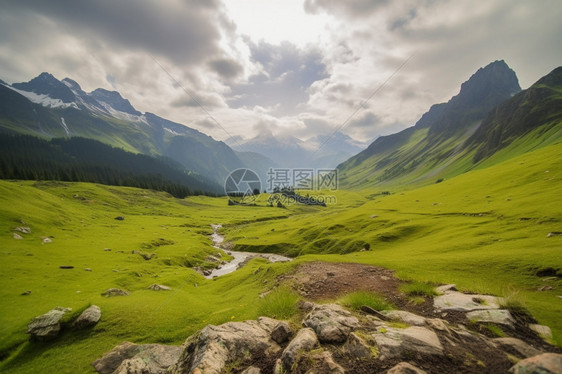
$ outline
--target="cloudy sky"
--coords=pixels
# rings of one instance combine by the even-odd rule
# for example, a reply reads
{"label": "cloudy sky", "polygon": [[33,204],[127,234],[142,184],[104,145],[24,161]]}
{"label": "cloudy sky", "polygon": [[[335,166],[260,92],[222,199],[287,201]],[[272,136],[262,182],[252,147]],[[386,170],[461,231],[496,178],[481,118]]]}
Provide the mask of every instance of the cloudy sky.
{"label": "cloudy sky", "polygon": [[365,141],[409,127],[434,103],[447,101],[476,70],[495,60],[504,59],[517,73],[523,89],[562,63],[562,2],[558,0],[400,0],[68,0],[3,0],[0,6],[0,78],[9,83],[27,81],[46,70],[59,79],[69,77],[79,82],[87,92],[99,87],[118,91],[140,111],[153,113],[198,129],[222,140],[234,135],[246,138],[267,134],[288,134],[304,139],[339,129],[358,140]]}

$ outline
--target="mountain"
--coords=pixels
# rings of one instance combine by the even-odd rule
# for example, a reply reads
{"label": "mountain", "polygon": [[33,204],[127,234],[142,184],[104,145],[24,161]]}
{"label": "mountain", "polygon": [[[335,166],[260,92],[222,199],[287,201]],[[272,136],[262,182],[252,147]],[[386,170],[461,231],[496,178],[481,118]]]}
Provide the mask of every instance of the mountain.
{"label": "mountain", "polygon": [[467,149],[477,149],[473,159],[475,163],[487,158],[534,131],[547,142],[552,142],[561,136],[560,123],[562,119],[562,67],[558,67],[549,74],[538,81],[528,89],[522,92],[490,111],[479,128],[467,141],[466,145]]}
{"label": "mountain", "polygon": [[329,135],[318,135],[303,141],[295,137],[288,135],[260,135],[250,139],[245,140],[239,137],[230,139],[227,143],[234,149],[239,152],[247,152],[260,154],[271,160],[277,167],[290,168],[333,168],[341,162],[364,149],[366,145],[340,132]]}
{"label": "mountain", "polygon": [[201,179],[183,171],[180,165],[171,160],[127,152],[91,139],[74,137],[69,139],[57,138],[49,141],[29,135],[0,134],[0,179],[17,179],[46,180],[99,183],[108,185],[127,186],[166,191],[180,199],[188,195],[205,193],[216,194],[223,193],[221,186]]}
{"label": "mountain", "polygon": [[[512,140],[525,134],[521,129],[537,128],[550,121],[552,126],[560,123],[560,105],[558,100],[559,88],[558,78],[551,76],[559,74],[558,69],[522,93],[515,74],[504,61],[496,61],[475,72],[461,87],[460,92],[446,103],[433,105],[414,126],[395,134],[378,138],[364,151],[346,161],[338,166],[340,182],[343,186],[356,187],[364,187],[379,184],[429,183],[438,179],[459,174],[475,167],[475,164],[499,150],[498,145],[507,143],[498,139],[497,132]],[[532,112],[533,120],[529,117]]]}
{"label": "mountain", "polygon": [[151,113],[142,113],[134,108],[132,104],[117,92],[99,88],[89,93],[85,92],[76,81],[66,78],[60,81],[48,73],[43,73],[28,82],[10,84],[0,83],[0,132],[32,135],[47,139],[66,137],[80,137],[93,139],[130,152],[156,156],[164,156],[173,159],[190,172],[199,174],[205,179],[213,180],[222,185],[227,175],[233,170],[245,165],[226,144],[187,126],[167,120]]}

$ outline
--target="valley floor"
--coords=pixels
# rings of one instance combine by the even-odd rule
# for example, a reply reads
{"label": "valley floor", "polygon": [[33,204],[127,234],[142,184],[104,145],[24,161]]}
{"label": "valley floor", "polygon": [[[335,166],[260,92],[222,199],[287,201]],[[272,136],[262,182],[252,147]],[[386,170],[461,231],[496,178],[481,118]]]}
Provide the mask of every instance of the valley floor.
{"label": "valley floor", "polygon": [[[555,343],[562,345],[562,300],[561,296],[562,200],[562,145],[554,145],[516,158],[490,168],[474,171],[437,184],[407,191],[399,186],[383,191],[332,191],[338,202],[325,208],[293,205],[285,209],[266,207],[264,195],[257,206],[228,206],[225,198],[191,197],[181,200],[153,191],[77,183],[0,181],[0,249],[2,258],[0,278],[5,286],[0,291],[0,371],[14,373],[93,372],[92,362],[121,342],[177,344],[206,325],[257,318],[262,311],[266,293],[286,284],[300,292],[300,297],[318,301],[332,301],[351,291],[364,290],[381,293],[392,303],[423,315],[426,301],[409,299],[391,274],[403,280],[434,284],[456,283],[460,290],[501,295],[510,308],[528,310],[539,323],[552,327]],[[263,259],[256,258],[236,272],[208,280],[200,273],[230,259],[227,253],[212,247],[212,224],[222,223],[227,245],[234,250],[280,253],[295,258],[292,262],[271,264]],[[72,308],[57,339],[49,342],[31,342],[25,333],[30,320],[58,306]],[[102,319],[93,329],[77,330],[69,323],[91,304],[100,306]],[[357,264],[377,265],[389,283],[370,284],[355,271]],[[100,294],[110,288],[121,288],[131,293],[126,297],[105,297]],[[320,284],[315,271],[335,274]],[[154,291],[147,288],[155,283],[172,288],[168,291]]]}

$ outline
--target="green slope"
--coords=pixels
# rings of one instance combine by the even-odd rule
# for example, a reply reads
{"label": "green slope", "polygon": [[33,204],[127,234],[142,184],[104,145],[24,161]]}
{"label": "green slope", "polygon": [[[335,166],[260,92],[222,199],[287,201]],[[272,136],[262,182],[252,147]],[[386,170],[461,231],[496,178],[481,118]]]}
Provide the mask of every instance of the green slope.
{"label": "green slope", "polygon": [[85,108],[47,108],[31,102],[23,96],[7,87],[0,85],[0,132],[32,135],[47,139],[72,136],[92,139],[131,152],[155,156],[165,156],[173,159],[188,170],[201,175],[222,185],[227,175],[233,170],[245,166],[242,162],[226,144],[198,131],[149,113],[139,116],[127,116],[122,114],[123,118],[89,110]]}
{"label": "green slope", "polygon": [[[472,171],[441,183],[415,189],[395,189],[391,195],[381,194],[381,190],[363,190],[366,200],[362,203],[349,192],[341,191],[337,194],[339,207],[270,223],[256,223],[231,229],[227,238],[236,243],[236,248],[261,251],[278,251],[292,254],[339,253],[356,261],[385,266],[397,270],[400,276],[425,281],[456,283],[465,289],[502,294],[518,293],[536,317],[542,322],[553,327],[559,343],[562,343],[562,306],[556,290],[541,292],[536,289],[547,284],[535,274],[541,269],[553,267],[560,277],[550,281],[555,288],[562,286],[562,257],[560,253],[562,236],[547,237],[548,232],[562,232],[562,193],[562,143],[533,151],[488,168]],[[354,253],[368,245],[370,251]]]}
{"label": "green slope", "polygon": [[[532,150],[559,142],[562,131],[562,68],[557,68],[528,89],[512,97],[498,96],[494,105],[485,104],[465,99],[461,106],[458,102],[465,96],[472,98],[472,92],[463,92],[465,85],[472,82],[473,78],[464,84],[461,93],[445,104],[434,105],[420,120],[415,126],[393,135],[377,139],[368,149],[338,166],[342,186],[350,188],[365,188],[376,185],[382,188],[383,186],[426,185],[445,178],[450,178],[472,169],[485,167]],[[498,103],[500,97],[508,99]]]}

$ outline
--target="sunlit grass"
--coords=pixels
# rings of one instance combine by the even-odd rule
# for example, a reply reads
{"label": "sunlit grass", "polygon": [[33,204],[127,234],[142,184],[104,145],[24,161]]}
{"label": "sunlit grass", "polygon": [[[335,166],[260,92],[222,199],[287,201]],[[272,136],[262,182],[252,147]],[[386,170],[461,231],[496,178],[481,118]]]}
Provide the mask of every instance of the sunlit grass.
{"label": "sunlit grass", "polygon": [[371,292],[365,291],[359,291],[348,294],[340,300],[343,305],[357,311],[361,310],[361,307],[366,306],[378,311],[387,310],[392,309],[392,305],[385,300],[383,296]]}

